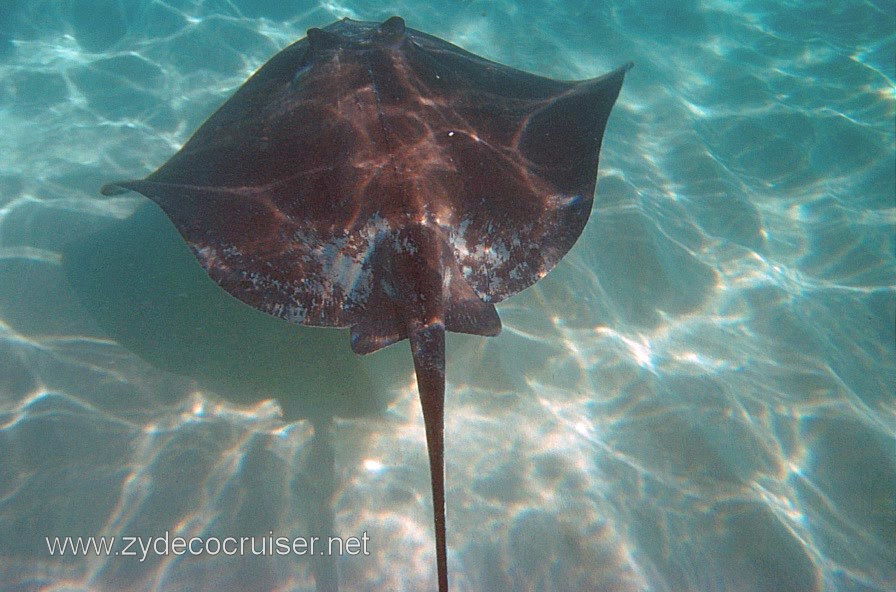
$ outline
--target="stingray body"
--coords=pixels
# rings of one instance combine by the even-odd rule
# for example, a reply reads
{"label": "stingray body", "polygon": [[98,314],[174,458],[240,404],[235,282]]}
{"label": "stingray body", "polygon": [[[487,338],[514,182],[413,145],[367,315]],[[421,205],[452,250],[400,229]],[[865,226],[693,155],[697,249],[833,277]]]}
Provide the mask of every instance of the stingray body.
{"label": "stingray body", "polygon": [[435,37],[405,27],[403,19],[394,16],[382,23],[343,20],[318,30],[275,55],[199,128],[182,149],[148,178],[106,185],[104,195],[135,189],[158,203],[175,225],[209,275],[233,296],[260,310],[295,323],[327,327],[351,327],[351,348],[362,355],[409,338],[424,416],[432,482],[439,590],[448,589],[445,534],[443,444],[446,331],[492,336],[502,329],[494,304],[537,282],[565,255],[580,235],[591,209],[604,127],[630,64],[601,77],[583,81],[558,81],[536,76],[483,59]]}

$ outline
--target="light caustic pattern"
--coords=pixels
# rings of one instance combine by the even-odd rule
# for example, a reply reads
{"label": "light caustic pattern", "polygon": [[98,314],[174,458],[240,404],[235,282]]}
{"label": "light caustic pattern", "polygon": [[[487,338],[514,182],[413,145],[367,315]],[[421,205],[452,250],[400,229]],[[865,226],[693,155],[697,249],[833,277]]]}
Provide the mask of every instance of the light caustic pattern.
{"label": "light caustic pattern", "polygon": [[[450,341],[446,418],[450,577],[457,590],[884,591],[896,580],[894,299],[894,16],[891,6],[874,1],[752,3],[706,2],[528,3],[393,5],[409,24],[504,64],[556,78],[587,78],[634,60],[605,136],[594,211],[581,240],[562,263],[535,286],[499,305],[505,331],[497,339],[457,336]],[[248,74],[307,29],[340,19],[388,17],[366,2],[320,4],[304,12],[269,13],[245,1],[95,3],[96,11],[73,11],[79,2],[13,3],[0,40],[0,478],[0,570],[12,584],[40,580],[49,589],[233,589],[311,590],[338,572],[341,589],[416,590],[433,582],[428,472],[416,387],[404,345],[362,358],[349,355],[347,335],[312,330],[301,356],[237,359],[230,349],[183,345],[215,340],[165,341],[170,357],[148,355],[158,334],[150,323],[134,331],[89,317],[71,285],[67,244],[123,220],[141,203],[137,197],[99,199],[96,189],[108,181],[147,174],[168,158]],[[151,557],[143,563],[104,557],[75,562],[48,562],[42,536],[88,534],[309,535],[315,529],[347,537],[368,533],[372,555],[327,561],[305,558]],[[274,339],[265,320],[230,308],[223,318],[257,348]],[[312,428],[307,407],[341,395],[364,409],[340,408],[330,423]],[[201,298],[177,324],[201,336],[215,303]],[[284,426],[267,396],[295,389],[294,425]],[[105,280],[105,298],[128,293],[127,261]],[[189,379],[146,363],[175,370],[218,364]],[[162,273],[138,287],[141,294],[163,289]],[[150,231],[176,243],[162,217]]]}

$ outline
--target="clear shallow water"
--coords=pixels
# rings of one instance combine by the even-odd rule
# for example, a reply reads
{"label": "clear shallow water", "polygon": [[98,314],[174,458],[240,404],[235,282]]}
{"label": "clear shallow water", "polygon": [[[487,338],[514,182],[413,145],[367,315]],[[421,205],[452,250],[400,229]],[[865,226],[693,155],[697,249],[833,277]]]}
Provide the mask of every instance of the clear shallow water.
{"label": "clear shallow water", "polygon": [[[634,60],[605,137],[594,214],[577,246],[548,278],[498,307],[506,329],[497,339],[451,336],[446,415],[450,576],[455,590],[853,591],[892,589],[896,580],[896,335],[896,266],[894,262],[894,63],[896,20],[891,2],[828,2],[570,3],[301,4],[269,8],[248,2],[12,2],[0,17],[0,494],[0,589],[316,590],[338,581],[342,590],[422,590],[435,582],[428,470],[410,359],[403,345],[363,359],[350,354],[345,332],[297,329],[245,311],[215,292],[160,214],[135,197],[100,199],[96,190],[109,180],[142,176],[161,164],[249,73],[307,29],[347,16],[373,21],[401,13],[411,25],[508,65],[559,78],[585,78]],[[319,562],[297,557],[50,558],[43,536],[152,536],[168,531],[174,536],[369,535],[371,555]],[[283,397],[287,427],[267,395]]]}

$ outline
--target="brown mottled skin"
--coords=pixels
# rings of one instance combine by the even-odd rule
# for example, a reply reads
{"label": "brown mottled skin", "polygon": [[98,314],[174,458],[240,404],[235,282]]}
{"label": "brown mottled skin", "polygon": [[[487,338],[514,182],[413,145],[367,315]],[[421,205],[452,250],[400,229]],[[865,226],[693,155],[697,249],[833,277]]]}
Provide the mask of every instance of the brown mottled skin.
{"label": "brown mottled skin", "polygon": [[410,340],[426,428],[433,491],[439,592],[448,591],[444,501],[443,412],[445,381],[445,330],[492,336],[502,328],[494,304],[537,282],[564,256],[580,235],[591,210],[603,130],[630,63],[598,79],[556,82],[480,58],[442,40],[406,27],[398,16],[379,24],[346,19],[317,30],[275,55],[197,130],[179,152],[146,179],[106,185],[104,195],[135,189],[160,204],[212,278],[233,296],[260,310],[303,325],[351,328],[352,350],[366,354],[406,338]]}

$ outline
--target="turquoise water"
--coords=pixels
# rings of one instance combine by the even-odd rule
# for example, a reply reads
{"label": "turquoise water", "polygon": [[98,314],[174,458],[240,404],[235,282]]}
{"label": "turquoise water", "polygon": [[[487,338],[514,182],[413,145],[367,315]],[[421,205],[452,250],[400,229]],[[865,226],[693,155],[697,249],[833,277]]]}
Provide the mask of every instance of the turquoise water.
{"label": "turquoise water", "polygon": [[[248,75],[304,31],[346,17],[376,21],[399,13],[414,27],[508,65],[556,78],[588,78],[634,60],[605,135],[594,211],[582,237],[564,261],[537,285],[498,306],[505,328],[498,338],[450,336],[446,406],[448,546],[453,591],[886,591],[896,588],[896,179],[896,6],[884,1],[525,2],[338,3],[217,1],[13,0],[0,5],[0,590],[430,590],[436,582],[427,458],[410,357],[404,344],[361,359],[349,352],[347,332],[295,328],[237,306],[207,280],[165,218],[139,196],[100,197],[97,189],[107,181],[144,176],[165,161]],[[173,537],[367,535],[369,554],[326,558],[205,555],[52,557],[46,536]]]}

